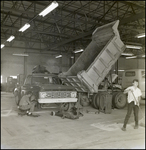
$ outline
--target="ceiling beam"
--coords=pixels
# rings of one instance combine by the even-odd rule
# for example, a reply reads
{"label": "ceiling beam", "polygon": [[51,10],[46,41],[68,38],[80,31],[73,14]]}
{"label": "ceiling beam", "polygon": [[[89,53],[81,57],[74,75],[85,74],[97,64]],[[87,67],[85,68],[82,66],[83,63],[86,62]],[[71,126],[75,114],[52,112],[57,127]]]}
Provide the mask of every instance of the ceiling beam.
{"label": "ceiling beam", "polygon": [[[141,1],[119,1],[122,3],[127,5],[131,5],[132,3],[133,6],[138,8],[139,9],[145,9],[145,1],[143,1],[144,2],[143,6],[138,4],[137,2],[141,2]],[[136,2],[136,3],[135,4],[135,2]]]}
{"label": "ceiling beam", "polygon": [[[65,41],[63,41],[57,44],[57,43],[52,45],[51,48],[56,48],[63,45],[76,40],[83,38],[83,37],[91,35],[94,30],[92,30],[86,33],[84,33],[79,36],[69,39]],[[141,13],[139,14],[133,15],[130,17],[126,18],[122,20],[121,20],[119,25],[127,24],[128,23],[139,20],[140,19],[144,18],[145,14]]]}
{"label": "ceiling beam", "polygon": [[[70,37],[70,35],[62,34],[51,32],[46,32],[35,30],[30,31],[29,32],[43,34],[56,36],[59,37],[57,36],[61,37],[66,38]],[[2,29],[7,29],[14,30],[18,30],[20,29],[16,27],[6,26],[2,25],[1,28]]]}
{"label": "ceiling beam", "polygon": [[[33,17],[38,15],[38,13],[31,12],[29,11],[15,10],[14,8],[2,7],[1,10],[6,11],[17,13],[30,15],[28,16],[31,17],[29,16]],[[50,17],[57,19],[57,22],[59,20],[68,19],[66,17],[62,17],[55,14],[50,13],[50,15],[49,13]],[[87,21],[81,20],[75,18],[71,18],[70,16],[69,20],[72,21],[80,23],[87,23]],[[93,24],[94,22],[93,21],[89,21],[88,24]],[[85,17],[84,14],[83,16]]]}
{"label": "ceiling beam", "polygon": [[[17,49],[28,50],[30,50],[26,52],[29,53],[33,52],[31,51],[36,51],[34,52],[39,51],[39,54],[42,54],[46,52],[49,53],[47,52],[51,52],[55,54],[57,53],[55,52],[61,53],[59,52],[66,54],[68,53],[66,52],[68,51],[63,50],[65,51],[59,49],[55,50],[54,49],[50,49],[45,51],[44,49],[43,51],[39,48],[29,48],[25,47],[11,46],[7,46],[2,49],[4,49],[8,48],[13,49],[11,48]],[[72,52],[68,52],[69,53],[70,53]]]}
{"label": "ceiling beam", "polygon": [[119,24],[124,24],[122,25],[136,21],[140,19],[146,18],[145,17],[145,12],[141,12],[143,13],[136,14],[131,16],[131,17],[125,18],[119,22],[121,23]]}
{"label": "ceiling beam", "polygon": [[94,30],[87,32],[82,34],[78,36],[76,36],[72,38],[65,41],[63,41],[56,45],[57,44],[53,44],[52,46],[49,46],[53,49],[63,45],[74,41],[82,38],[90,35],[90,33],[91,35]]}
{"label": "ceiling beam", "polygon": [[138,33],[142,33],[146,31],[143,29],[138,29],[126,27],[122,25],[119,27],[119,30],[124,30],[122,29],[127,30],[129,30],[134,31]]}
{"label": "ceiling beam", "polygon": [[1,7],[1,10],[11,12],[23,14],[27,14],[27,15],[35,17],[34,16],[38,14],[36,13],[27,11],[19,10],[17,8],[17,10],[13,8],[5,7]]}
{"label": "ceiling beam", "polygon": [[[68,9],[63,8],[62,10],[62,7],[61,7],[56,8],[62,11],[67,12],[68,12],[72,14],[74,14],[74,12],[75,11],[72,11]],[[29,1],[27,2],[32,2],[38,4],[38,5],[42,5],[42,6],[46,7],[46,3],[43,3],[43,1],[39,2],[41,1]],[[90,15],[88,15],[88,18],[93,20],[94,19],[96,21],[101,18],[94,17]],[[76,14],[80,16],[85,17],[85,15],[81,13],[77,12],[75,12],[75,15]],[[102,20],[102,23],[107,23],[106,20]],[[79,21],[78,19],[77,21]],[[70,17],[70,19],[71,19],[71,18]]]}
{"label": "ceiling beam", "polygon": [[[79,29],[71,27],[58,24],[58,26],[62,27],[63,29],[64,27],[69,29],[72,30],[82,31]],[[42,21],[38,19],[36,19],[34,20],[40,23],[44,23],[49,25],[49,24],[54,26],[54,23],[49,22],[45,21]],[[28,22],[34,19],[32,19],[32,18],[24,16],[21,16],[21,19],[22,18],[28,20]],[[21,15],[18,15],[11,13],[10,16],[19,17],[20,17],[20,16]],[[7,14],[7,12],[3,11],[1,11],[1,14]]]}

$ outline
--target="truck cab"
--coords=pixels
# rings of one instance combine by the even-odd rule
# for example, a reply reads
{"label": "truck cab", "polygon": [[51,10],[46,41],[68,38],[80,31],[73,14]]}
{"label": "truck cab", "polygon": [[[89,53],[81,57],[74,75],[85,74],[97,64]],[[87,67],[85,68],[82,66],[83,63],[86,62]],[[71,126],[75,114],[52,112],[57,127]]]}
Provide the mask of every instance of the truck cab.
{"label": "truck cab", "polygon": [[35,99],[38,103],[38,105],[42,108],[46,108],[47,106],[47,104],[54,103],[72,103],[77,102],[77,93],[74,87],[70,86],[63,85],[61,81],[58,76],[59,75],[47,73],[33,73],[29,75],[28,75],[25,80],[23,85],[21,87],[21,97],[28,91],[32,91],[33,95],[33,99]]}

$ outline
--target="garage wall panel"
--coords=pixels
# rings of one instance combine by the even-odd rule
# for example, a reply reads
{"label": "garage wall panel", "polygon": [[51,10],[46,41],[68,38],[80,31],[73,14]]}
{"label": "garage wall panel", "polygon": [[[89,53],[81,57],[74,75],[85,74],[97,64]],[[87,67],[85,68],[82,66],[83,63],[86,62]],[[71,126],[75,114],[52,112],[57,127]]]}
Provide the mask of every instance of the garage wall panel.
{"label": "garage wall panel", "polygon": [[126,59],[121,57],[118,61],[118,65],[119,69],[144,69],[145,67],[145,59]]}
{"label": "garage wall panel", "polygon": [[3,76],[4,82],[6,81],[6,77],[11,76],[9,75],[15,76],[20,73],[23,73],[23,67],[24,61],[24,57],[20,57],[12,55],[14,52],[14,50],[17,54],[17,52],[22,53],[24,52],[24,50],[20,50],[8,49],[4,48],[6,49],[2,49],[1,52],[1,75]]}

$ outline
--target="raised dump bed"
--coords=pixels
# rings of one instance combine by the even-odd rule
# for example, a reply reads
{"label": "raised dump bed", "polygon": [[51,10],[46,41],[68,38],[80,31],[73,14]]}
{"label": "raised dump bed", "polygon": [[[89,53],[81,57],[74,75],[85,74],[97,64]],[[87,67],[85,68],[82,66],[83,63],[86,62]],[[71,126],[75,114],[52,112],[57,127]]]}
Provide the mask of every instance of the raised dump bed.
{"label": "raised dump bed", "polygon": [[85,50],[84,51],[77,60],[71,67],[68,71],[61,74],[59,76],[64,83],[65,84],[74,86],[78,92],[98,93],[98,87],[99,85],[104,79],[118,59],[123,51],[125,50],[125,46],[123,42],[121,41],[118,30],[119,20],[110,23],[97,28],[92,34],[92,40]]}

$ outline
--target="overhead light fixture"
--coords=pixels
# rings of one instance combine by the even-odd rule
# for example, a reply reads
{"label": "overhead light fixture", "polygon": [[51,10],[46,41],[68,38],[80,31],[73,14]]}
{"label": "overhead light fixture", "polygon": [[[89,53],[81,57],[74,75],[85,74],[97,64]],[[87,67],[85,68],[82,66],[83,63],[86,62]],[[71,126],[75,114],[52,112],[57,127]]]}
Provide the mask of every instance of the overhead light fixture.
{"label": "overhead light fixture", "polygon": [[123,53],[120,55],[129,56],[135,55],[131,53]]}
{"label": "overhead light fixture", "polygon": [[72,60],[74,57],[75,56],[71,56]]}
{"label": "overhead light fixture", "polygon": [[30,24],[26,23],[23,27],[18,30],[22,32],[23,32],[29,28],[30,26]]}
{"label": "overhead light fixture", "polygon": [[21,56],[30,56],[27,54],[14,54],[12,55]]}
{"label": "overhead light fixture", "polygon": [[126,45],[126,48],[138,49],[142,49],[142,47],[140,46]]}
{"label": "overhead light fixture", "polygon": [[55,1],[51,3],[47,8],[42,11],[39,15],[44,17],[46,15],[57,7],[58,7],[59,4]]}
{"label": "overhead light fixture", "polygon": [[54,58],[59,58],[63,56],[61,55],[59,55]]}
{"label": "overhead light fixture", "polygon": [[139,34],[134,37],[139,38],[145,37],[145,33],[140,33],[142,34]]}
{"label": "overhead light fixture", "polygon": [[1,44],[1,49],[6,45],[2,44]]}
{"label": "overhead light fixture", "polygon": [[138,56],[133,56],[129,57],[126,57],[126,59],[138,58],[136,57]]}
{"label": "overhead light fixture", "polygon": [[17,79],[17,76],[9,76],[12,77],[13,79]]}
{"label": "overhead light fixture", "polygon": [[[120,71],[126,71],[124,70],[117,70]],[[116,71],[115,69],[114,71]]]}
{"label": "overhead light fixture", "polygon": [[74,51],[74,53],[78,53],[83,51],[85,50],[82,49]]}
{"label": "overhead light fixture", "polygon": [[10,42],[16,37],[12,35],[13,36],[11,36],[6,40],[9,42]]}
{"label": "overhead light fixture", "polygon": [[145,57],[145,55],[144,55],[141,57]]}

